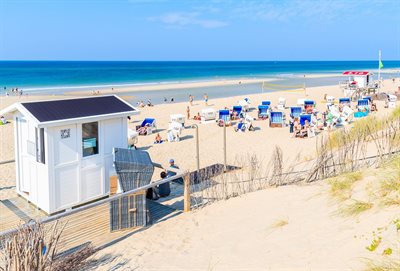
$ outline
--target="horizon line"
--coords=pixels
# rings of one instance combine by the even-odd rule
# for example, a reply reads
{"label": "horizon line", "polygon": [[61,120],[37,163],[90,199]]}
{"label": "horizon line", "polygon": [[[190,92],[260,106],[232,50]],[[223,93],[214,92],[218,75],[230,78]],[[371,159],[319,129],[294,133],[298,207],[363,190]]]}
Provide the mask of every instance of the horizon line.
{"label": "horizon line", "polygon": [[[345,62],[351,61],[356,62],[371,61],[379,61],[378,59],[374,59],[352,60],[80,60],[76,59],[70,60],[59,59],[61,60],[53,59],[45,60],[47,59],[24,60],[1,60],[0,58],[0,62],[58,62],[56,61],[63,62],[79,62],[77,61],[85,62],[334,62],[341,61]],[[400,61],[400,59],[386,59],[385,61]]]}

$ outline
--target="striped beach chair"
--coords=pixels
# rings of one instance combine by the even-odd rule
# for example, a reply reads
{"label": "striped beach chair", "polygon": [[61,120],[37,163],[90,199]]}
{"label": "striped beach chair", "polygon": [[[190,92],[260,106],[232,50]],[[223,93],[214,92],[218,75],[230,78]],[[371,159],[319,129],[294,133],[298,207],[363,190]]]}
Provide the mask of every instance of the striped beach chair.
{"label": "striped beach chair", "polygon": [[233,106],[233,116],[235,116],[235,119],[241,118],[242,116],[242,106],[238,106],[240,105],[236,106]]}
{"label": "striped beach chair", "polygon": [[296,106],[294,107],[290,107],[290,111],[292,116],[295,118],[297,118],[301,115],[302,111],[302,107]]}
{"label": "striped beach chair", "polygon": [[283,127],[284,121],[284,119],[283,112],[277,111],[274,111],[270,112],[270,127]]}
{"label": "striped beach chair", "polygon": [[230,114],[229,110],[225,109],[221,110],[219,110],[218,125],[222,127],[225,125],[225,126],[229,126],[231,125]]}
{"label": "striped beach chair", "polygon": [[258,108],[258,118],[261,119],[267,119],[268,117],[269,110],[269,106],[267,105],[259,105]]}
{"label": "striped beach chair", "polygon": [[302,125],[306,125],[305,124],[306,119],[309,123],[310,125],[311,123],[311,118],[312,118],[311,114],[301,114],[299,118],[300,124],[300,125],[304,126]]}

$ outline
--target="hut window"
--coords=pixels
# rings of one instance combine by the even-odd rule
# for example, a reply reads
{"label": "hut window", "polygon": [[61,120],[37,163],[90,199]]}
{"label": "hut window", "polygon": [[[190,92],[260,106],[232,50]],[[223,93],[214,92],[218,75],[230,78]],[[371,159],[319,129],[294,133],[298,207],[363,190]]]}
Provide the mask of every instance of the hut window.
{"label": "hut window", "polygon": [[35,128],[36,136],[36,161],[41,163],[45,164],[45,153],[44,134],[44,128]]}
{"label": "hut window", "polygon": [[98,122],[92,122],[90,123],[86,123],[82,124],[82,139],[83,157],[89,156],[93,155],[98,154],[99,149],[98,142]]}

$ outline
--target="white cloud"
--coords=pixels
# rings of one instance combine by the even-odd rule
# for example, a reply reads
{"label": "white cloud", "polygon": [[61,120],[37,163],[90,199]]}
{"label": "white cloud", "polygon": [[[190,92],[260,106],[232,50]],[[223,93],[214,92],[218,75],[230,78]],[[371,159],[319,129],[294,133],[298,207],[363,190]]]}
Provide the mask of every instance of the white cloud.
{"label": "white cloud", "polygon": [[199,26],[205,28],[217,28],[226,26],[228,23],[224,21],[211,19],[207,19],[201,18],[201,13],[197,12],[191,12],[187,13],[179,12],[175,12],[171,13],[165,14],[158,17],[153,17],[147,18],[152,21],[157,21],[162,23],[168,26],[175,27],[183,27],[192,25]]}
{"label": "white cloud", "polygon": [[331,21],[336,19],[357,17],[361,16],[365,16],[373,12],[376,12],[379,7],[384,6],[383,2],[389,4],[393,4],[393,0],[369,0],[367,4],[362,1],[334,0],[295,0],[279,1],[267,0],[263,1],[251,0],[244,1],[230,2],[230,7],[226,9],[231,10],[231,14],[235,17],[239,17],[245,19],[255,20],[278,21],[280,22],[291,21],[295,19],[303,19],[309,21],[316,21],[320,22],[327,21]]}

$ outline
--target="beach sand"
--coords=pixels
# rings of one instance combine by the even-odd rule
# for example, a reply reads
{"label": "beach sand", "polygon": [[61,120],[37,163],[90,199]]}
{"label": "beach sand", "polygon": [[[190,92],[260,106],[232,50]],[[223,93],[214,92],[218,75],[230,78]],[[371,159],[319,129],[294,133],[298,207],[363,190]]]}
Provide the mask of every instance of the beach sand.
{"label": "beach sand", "polygon": [[[369,252],[366,248],[373,238],[372,232],[391,223],[399,214],[398,207],[383,209],[375,208],[356,217],[342,217],[337,214],[338,204],[329,195],[325,181],[304,186],[293,185],[266,189],[227,200],[218,202],[197,211],[185,213],[153,226],[146,230],[133,235],[122,241],[98,252],[92,260],[96,261],[96,270],[126,270],[225,270],[341,270],[363,270],[368,259],[379,259],[379,254]],[[396,231],[392,230],[384,236],[384,241],[396,241]],[[383,243],[378,253],[387,245]]]}
{"label": "beach sand", "polygon": [[[117,85],[113,87],[94,87],[95,91],[99,91],[101,95],[102,94],[118,94],[132,92],[152,91],[156,91],[174,89],[185,89],[198,88],[219,87],[240,85],[244,86],[250,84],[261,83],[281,80],[282,78],[276,77],[278,78],[265,77],[267,78],[252,78],[244,77],[242,78],[229,79],[213,80],[211,81],[207,80],[203,81],[184,82],[157,83],[122,85]],[[316,78],[341,77],[341,74],[339,73],[322,73],[318,74],[294,75],[292,77],[303,78],[305,75],[307,79]],[[91,95],[93,92],[93,90],[86,90],[90,87],[84,87],[85,89],[80,91],[78,90],[68,92],[67,90],[64,95]]]}
{"label": "beach sand", "polygon": [[[159,224],[101,251],[95,258],[118,256],[113,260],[107,261],[99,269],[108,270],[117,264],[126,261],[126,265],[117,270],[131,270],[138,266],[140,270],[233,270],[263,270],[267,269],[292,270],[319,270],[329,268],[333,270],[344,270],[350,268],[359,268],[362,258],[367,256],[365,245],[366,241],[360,238],[354,238],[355,234],[370,233],[373,229],[386,223],[398,209],[394,211],[370,213],[362,219],[355,220],[340,218],[332,215],[336,207],[325,195],[326,185],[322,183],[305,186],[291,186],[267,189],[211,205],[201,210],[179,216]],[[250,155],[256,155],[265,166],[268,162],[276,145],[282,149],[285,161],[293,159],[300,153],[299,163],[314,156],[316,141],[321,137],[301,139],[291,138],[288,127],[282,128],[268,128],[268,121],[260,121],[252,123],[258,128],[255,132],[235,133],[233,127],[227,127],[227,156],[228,164],[236,165],[239,160],[245,159]],[[182,170],[191,171],[196,170],[195,145],[195,129],[184,129],[181,142],[153,144],[155,135],[139,136],[138,148],[148,151],[153,161],[166,166],[170,158],[174,158],[176,163]],[[223,162],[223,129],[212,123],[204,125],[190,119],[185,125],[199,124],[200,141],[200,167]],[[185,114],[188,103],[184,103],[160,104],[153,107],[140,108],[140,115],[134,116],[128,125],[133,128],[146,117],[155,117],[160,134],[165,140],[170,114]],[[279,97],[286,97],[286,106],[295,105],[298,98],[305,98],[305,93],[287,91],[246,95],[251,101],[251,107],[255,108],[264,100],[271,100],[273,105],[277,105]],[[15,163],[0,165],[0,200],[15,197]],[[14,159],[13,124],[0,126],[0,161]],[[326,105],[322,101],[325,94],[339,98],[343,94],[337,85],[307,88],[307,98],[316,100],[318,109],[324,110]],[[234,105],[245,96],[239,96],[217,99],[210,98],[208,107],[201,101],[196,101],[190,108],[192,117],[203,108],[210,107],[217,110]],[[15,97],[0,97],[0,109],[13,103],[22,100],[61,98],[59,96],[25,96],[21,98]],[[383,91],[394,92],[400,83],[393,84],[387,79]],[[270,227],[276,220],[288,220],[288,226],[276,229]],[[389,111],[383,108],[383,102],[378,102],[378,115],[387,115]],[[160,171],[156,171],[152,179],[158,179]],[[257,110],[250,113],[253,117],[257,117]]]}
{"label": "beach sand", "polygon": [[[233,165],[239,161],[245,159],[251,155],[256,155],[264,164],[268,163],[275,146],[281,147],[285,158],[292,159],[301,153],[301,162],[306,160],[315,153],[315,142],[319,137],[303,139],[291,138],[288,127],[282,128],[270,128],[266,120],[252,122],[256,128],[255,132],[236,133],[232,127],[227,127],[227,163]],[[302,91],[292,91],[263,93],[243,96],[242,95],[216,99],[209,97],[208,107],[202,101],[196,100],[190,108],[192,117],[203,109],[211,107],[217,110],[227,107],[231,107],[244,97],[248,97],[254,110],[249,114],[257,118],[257,106],[264,100],[271,100],[273,105],[277,105],[279,97],[286,97],[286,106],[296,105],[297,99],[306,97],[316,101],[318,109],[325,110],[326,105],[322,102],[325,94],[331,95],[337,98],[343,96],[339,86],[320,86],[306,89],[306,94]],[[153,144],[155,135],[139,136],[137,148],[148,151],[153,162],[167,166],[169,159],[173,158],[178,166],[184,171],[192,171],[196,169],[195,140],[195,129],[188,128],[183,131],[181,142]],[[216,123],[202,124],[192,119],[185,122],[185,126],[189,127],[193,124],[199,124],[200,167],[208,166],[223,161],[223,128],[217,126]],[[156,118],[158,131],[163,139],[165,139],[171,114],[182,114],[186,116],[186,109],[189,104],[187,101],[180,103],[174,103],[158,104],[153,107],[139,108],[140,114],[133,117],[128,126],[133,129],[146,117]],[[0,189],[0,199],[16,196],[13,187],[15,183],[15,163],[0,165],[0,187],[10,187],[10,189]],[[0,161],[10,160],[14,159],[13,123],[0,127],[0,135],[1,139],[0,146]],[[20,97],[0,97],[0,110],[16,102],[38,100],[59,99],[63,97],[71,98],[71,96],[51,95],[43,96],[29,95]],[[393,92],[398,88],[390,80],[386,80],[382,91]],[[160,171],[156,171],[152,178],[158,179]],[[383,102],[378,102],[378,108],[383,109]],[[377,114],[386,114],[387,110],[380,110]],[[286,109],[287,116],[290,109]]]}

